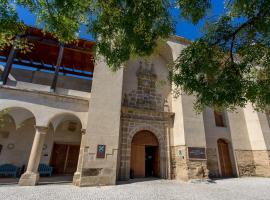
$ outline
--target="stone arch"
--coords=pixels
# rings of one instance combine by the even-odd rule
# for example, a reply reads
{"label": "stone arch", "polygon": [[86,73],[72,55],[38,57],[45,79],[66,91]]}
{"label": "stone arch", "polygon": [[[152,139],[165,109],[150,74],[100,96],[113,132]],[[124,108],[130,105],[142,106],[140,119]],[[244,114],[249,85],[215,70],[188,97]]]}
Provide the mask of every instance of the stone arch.
{"label": "stone arch", "polygon": [[164,147],[165,143],[165,138],[163,134],[162,133],[161,134],[159,130],[154,127],[150,125],[139,125],[141,126],[137,126],[131,130],[128,134],[127,144],[131,144],[132,139],[136,133],[137,133],[141,131],[148,131],[154,134],[158,140],[159,144],[159,145],[163,145]]}
{"label": "stone arch", "polygon": [[60,112],[62,113],[58,113],[49,118],[47,122],[47,128],[51,123],[55,131],[57,127],[61,122],[62,122],[66,120],[73,120],[79,123],[79,124],[81,128],[81,129],[85,129],[85,127],[83,123],[83,121],[80,117],[73,113],[65,112]]}
{"label": "stone arch", "polygon": [[0,142],[3,147],[1,155],[1,159],[0,163],[6,162],[22,167],[27,165],[28,160],[31,149],[31,145],[35,135],[36,130],[35,125],[36,127],[36,117],[33,112],[28,109],[24,107],[14,106],[9,106],[4,109],[0,111],[0,118],[2,118],[2,122],[0,122],[4,126],[0,126]]}
{"label": "stone arch", "polygon": [[62,112],[56,114],[49,118],[47,125],[48,129],[46,137],[45,144],[49,150],[50,154],[49,158],[44,162],[49,162],[52,167],[54,167],[54,174],[64,174],[71,175],[75,172],[77,168],[80,150],[82,139],[82,122],[79,116],[73,113],[67,112]]}
{"label": "stone arch", "polygon": [[3,107],[0,111],[0,117],[7,114],[8,115],[12,118],[15,125],[15,128],[18,129],[22,123],[23,122],[28,119],[33,118],[34,120],[35,125],[36,123],[36,117],[34,113],[30,110],[28,108],[13,106],[11,107]]}
{"label": "stone arch", "polygon": [[166,155],[167,147],[165,139],[165,134],[164,134],[153,126],[146,124],[145,125],[141,125],[137,126],[128,132],[127,141],[127,145],[126,149],[127,157],[125,169],[125,178],[123,179],[129,179],[130,168],[131,158],[131,145],[133,137],[138,133],[142,131],[148,131],[152,133],[157,139],[159,144],[160,166],[160,177],[162,178],[166,178],[168,177],[166,167]]}

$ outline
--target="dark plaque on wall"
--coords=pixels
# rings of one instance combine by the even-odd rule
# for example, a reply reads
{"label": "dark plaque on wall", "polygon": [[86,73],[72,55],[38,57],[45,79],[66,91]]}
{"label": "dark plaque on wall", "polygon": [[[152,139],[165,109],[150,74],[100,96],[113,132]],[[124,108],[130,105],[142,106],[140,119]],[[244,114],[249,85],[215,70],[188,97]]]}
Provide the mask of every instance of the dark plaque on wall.
{"label": "dark plaque on wall", "polygon": [[188,147],[188,153],[189,159],[206,159],[206,155],[205,148],[197,147]]}
{"label": "dark plaque on wall", "polygon": [[105,158],[106,145],[104,145],[98,144],[97,147],[97,153],[96,157],[99,158]]}

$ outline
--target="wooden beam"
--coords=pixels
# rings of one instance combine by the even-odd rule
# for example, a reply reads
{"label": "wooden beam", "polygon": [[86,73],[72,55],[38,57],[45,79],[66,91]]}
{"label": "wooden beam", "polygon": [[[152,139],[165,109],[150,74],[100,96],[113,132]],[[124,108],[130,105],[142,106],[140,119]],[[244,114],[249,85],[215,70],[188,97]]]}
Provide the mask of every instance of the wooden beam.
{"label": "wooden beam", "polygon": [[[13,64],[16,64],[27,67],[32,67],[37,69],[38,70],[39,70],[53,71],[54,73],[55,69],[52,65],[51,67],[47,66],[44,65],[44,66],[40,63],[41,64],[36,64],[32,63],[32,64],[28,62],[24,62],[23,60],[20,61],[15,59],[13,62]],[[90,78],[94,77],[93,76],[93,74],[88,74],[74,71],[74,69],[69,70],[63,69],[59,69],[59,72],[66,73],[66,74],[70,74],[74,75],[79,76]],[[4,58],[0,58],[1,63],[2,62],[6,62],[6,59]]]}
{"label": "wooden beam", "polygon": [[[14,43],[9,53],[8,59],[7,60],[6,65],[4,69],[4,71],[1,77],[0,84],[2,83],[4,85],[7,83],[8,77],[12,68],[13,61],[16,56],[17,50],[15,48],[16,41],[15,40],[15,45]],[[16,39],[17,41],[18,37],[16,37]]]}
{"label": "wooden beam", "polygon": [[59,73],[59,69],[62,62],[63,54],[64,50],[64,46],[61,44],[60,43],[59,50],[56,66],[55,71],[55,72],[53,80],[51,87],[51,91],[54,92],[55,92],[56,86],[57,85],[57,81]]}
{"label": "wooden beam", "polygon": [[[44,39],[43,37],[37,36],[28,36],[26,37],[29,41],[36,42],[47,45],[52,46],[57,46],[58,42],[54,40],[50,39]],[[76,51],[80,53],[89,54],[93,54],[94,52],[95,51],[91,48],[92,49],[82,46],[84,47],[77,46],[73,44],[66,44],[63,46],[67,49],[69,49],[73,51]]]}

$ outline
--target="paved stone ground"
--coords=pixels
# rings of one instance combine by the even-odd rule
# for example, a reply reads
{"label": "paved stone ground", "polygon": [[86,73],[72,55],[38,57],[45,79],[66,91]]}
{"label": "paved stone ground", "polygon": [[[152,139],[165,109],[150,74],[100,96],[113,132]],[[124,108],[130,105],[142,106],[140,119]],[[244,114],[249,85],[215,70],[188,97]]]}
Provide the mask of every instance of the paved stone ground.
{"label": "paved stone ground", "polygon": [[243,178],[235,179],[229,179],[217,180],[210,182],[203,182],[195,181],[186,183],[177,181],[159,180],[148,180],[140,182],[133,182],[125,183],[115,186],[91,187],[87,187],[81,188],[73,186],[70,184],[59,184],[41,185],[33,187],[21,187],[14,185],[4,185],[0,186],[0,199],[5,200],[66,200],[64,199],[73,200],[78,199],[82,200],[86,199],[88,200],[92,199],[107,200],[120,200],[124,199],[133,200],[137,199],[150,200],[179,200],[183,199],[194,200],[211,200],[215,199],[222,200],[270,200],[270,178]]}

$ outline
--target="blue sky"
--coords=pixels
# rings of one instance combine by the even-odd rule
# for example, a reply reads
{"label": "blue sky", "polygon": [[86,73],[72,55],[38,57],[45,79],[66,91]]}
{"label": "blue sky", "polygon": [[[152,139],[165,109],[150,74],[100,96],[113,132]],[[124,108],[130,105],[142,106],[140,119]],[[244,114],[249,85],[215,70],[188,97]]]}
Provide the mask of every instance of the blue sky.
{"label": "blue sky", "polygon": [[[194,25],[187,21],[179,18],[179,10],[177,9],[172,9],[171,13],[174,18],[175,18],[177,22],[176,27],[176,35],[184,37],[190,40],[194,40],[203,35],[202,30],[205,20],[201,20],[197,25]],[[27,10],[20,7],[17,7],[20,18],[27,24],[33,26],[37,25],[36,24],[35,20],[35,16],[28,12]],[[224,7],[223,0],[212,0],[212,7],[213,7],[211,11],[209,11],[208,17],[214,17],[218,15],[224,11]],[[83,38],[87,39],[91,39],[91,36],[87,34],[83,27],[80,32],[80,37]]]}

